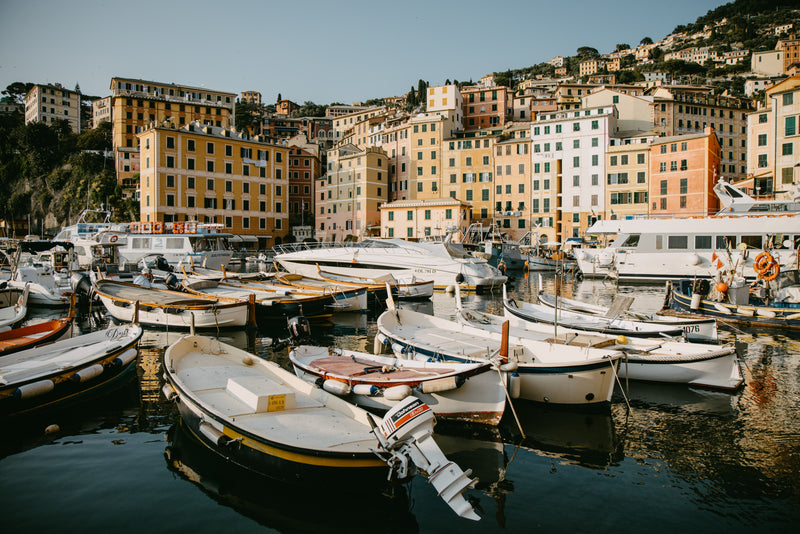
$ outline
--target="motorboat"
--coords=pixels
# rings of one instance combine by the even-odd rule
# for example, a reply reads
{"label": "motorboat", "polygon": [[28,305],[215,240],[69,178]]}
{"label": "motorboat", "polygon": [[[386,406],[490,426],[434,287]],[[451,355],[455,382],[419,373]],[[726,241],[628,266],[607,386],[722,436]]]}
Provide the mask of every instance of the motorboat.
{"label": "motorboat", "polygon": [[323,270],[318,267],[318,275],[321,279],[346,285],[365,286],[376,289],[383,288],[388,283],[392,291],[393,296],[400,300],[415,300],[428,299],[433,296],[434,284],[432,280],[418,280],[412,275],[407,278],[390,274],[377,278],[368,278],[347,274],[339,274]]}
{"label": "motorboat", "polygon": [[300,243],[292,245],[282,245],[276,249],[275,259],[286,271],[311,277],[316,275],[318,267],[330,273],[355,275],[368,278],[377,278],[388,274],[404,278],[413,276],[419,280],[432,280],[436,289],[446,289],[458,283],[465,290],[480,290],[499,286],[508,279],[485,260],[469,255],[462,246],[450,242],[449,235],[444,241],[412,242],[396,238],[388,239],[367,239],[359,243],[342,245]]}
{"label": "motorboat", "polygon": [[500,334],[449,320],[403,309],[389,308],[377,320],[379,332],[375,339],[376,353],[384,346],[400,357],[447,362],[477,362],[494,361],[507,373],[505,378],[511,397],[552,404],[591,407],[609,407],[614,386],[617,363],[624,354],[613,349],[571,346]]}
{"label": "motorboat", "polygon": [[[74,247],[73,251],[75,263],[72,270],[96,271],[96,270],[117,272],[121,260],[118,253],[119,247],[126,245],[128,233],[126,225],[111,222],[111,211],[105,210],[84,209],[80,214],[75,224],[63,227],[53,240],[72,243]],[[92,223],[90,219],[100,219]]]}
{"label": "motorboat", "polygon": [[0,417],[7,417],[28,415],[76,401],[98,396],[102,392],[107,391],[133,377],[136,364],[138,342],[142,335],[142,328],[137,325],[125,325],[102,330],[18,352],[0,358]]}
{"label": "motorboat", "polygon": [[561,309],[580,314],[587,314],[608,319],[619,318],[658,324],[670,327],[679,327],[683,332],[684,338],[690,341],[709,342],[714,343],[718,341],[718,330],[716,320],[707,318],[683,318],[667,315],[635,312],[629,309],[633,301],[632,297],[618,296],[612,304],[608,307],[567,298],[539,290],[538,302],[548,307]]}
{"label": "motorboat", "polygon": [[6,287],[0,287],[0,333],[4,330],[14,328],[20,324],[25,318],[27,314],[27,303],[30,289],[27,285],[22,289],[8,287],[6,283],[0,283]]}
{"label": "motorboat", "polygon": [[164,256],[171,266],[176,267],[180,264],[193,265],[214,269],[227,268],[233,255],[228,241],[233,235],[223,232],[223,225],[215,223],[202,223],[193,221],[167,223],[155,222],[133,222],[128,225],[128,233],[126,241],[118,250],[122,262],[136,265],[142,257],[152,254],[159,254]]}
{"label": "motorboat", "polygon": [[467,422],[498,425],[504,412],[506,398],[502,378],[489,362],[476,363],[426,362],[326,347],[303,345],[290,350],[289,357],[296,375],[305,380],[319,385],[327,391],[342,396],[360,406],[386,411],[408,396],[414,396],[429,405],[437,417]]}
{"label": "motorboat", "polygon": [[390,479],[402,480],[411,476],[418,470],[427,474],[429,482],[458,515],[475,520],[480,519],[463,493],[474,484],[468,473],[445,457],[433,438],[434,415],[429,406],[411,395],[390,410],[382,420],[376,422],[368,412],[295,376],[278,365],[211,338],[187,335],[171,345],[164,353],[165,397],[176,401],[183,425],[199,440],[226,460],[288,484],[335,488],[344,480],[379,489],[386,483],[388,466]]}
{"label": "motorboat", "polygon": [[249,324],[251,303],[246,300],[220,298],[207,298],[187,293],[151,287],[147,288],[132,283],[110,280],[98,280],[93,285],[93,291],[113,317],[119,322],[137,322],[147,325],[165,328],[201,329],[240,328]]}
{"label": "motorboat", "polygon": [[29,289],[28,302],[29,306],[57,307],[66,307],[70,305],[73,290],[71,278],[71,268],[74,261],[72,257],[73,244],[69,242],[40,240],[24,240],[19,242],[12,266],[8,287],[24,290],[27,285]]}
{"label": "motorboat", "polygon": [[584,277],[595,276],[610,276],[621,281],[645,283],[694,278],[712,279],[720,270],[736,270],[749,281],[756,280],[752,270],[754,259],[770,248],[780,268],[785,269],[796,263],[800,244],[800,212],[796,209],[800,202],[794,200],[760,203],[727,182],[720,181],[713,187],[725,207],[715,215],[706,217],[672,218],[635,218],[620,220],[600,220],[587,230],[587,235],[617,236],[609,246],[595,249],[579,249],[576,254],[578,265]]}
{"label": "motorboat", "polygon": [[626,354],[618,367],[619,378],[655,382],[678,383],[729,391],[737,390],[744,382],[735,346],[697,343],[659,338],[639,338],[587,332],[509,318],[463,308],[457,292],[457,318],[460,323],[501,334],[504,323],[509,322],[509,336],[583,347],[613,348]]}

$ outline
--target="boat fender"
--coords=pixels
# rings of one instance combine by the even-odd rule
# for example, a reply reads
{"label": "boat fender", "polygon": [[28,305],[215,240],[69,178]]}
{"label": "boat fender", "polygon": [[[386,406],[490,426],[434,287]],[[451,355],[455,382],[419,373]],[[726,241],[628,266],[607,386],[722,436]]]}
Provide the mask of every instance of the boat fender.
{"label": "boat fender", "polygon": [[518,363],[516,362],[507,362],[500,365],[499,368],[501,372],[513,372],[517,370],[518,368]]}
{"label": "boat fender", "polygon": [[376,336],[376,338],[379,343],[385,345],[389,345],[390,341],[388,339],[384,334],[380,333]]}
{"label": "boat fender", "polygon": [[460,283],[464,282],[464,276],[462,273],[458,273],[455,278],[456,283],[460,284]]}
{"label": "boat fender", "polygon": [[737,308],[737,314],[744,316],[752,317],[754,314],[754,310],[752,309],[746,309],[739,307],[741,308]]}
{"label": "boat fender", "polygon": [[85,382],[102,374],[105,368],[100,364],[96,364],[82,369],[74,374],[70,379],[74,382]]}
{"label": "boat fender", "polygon": [[730,309],[725,306],[721,303],[715,302],[714,304],[714,308],[718,311],[724,314],[728,315],[732,313]]}
{"label": "boat fender", "polygon": [[445,290],[447,292],[445,293],[451,294],[455,292],[455,285],[448,285]]}
{"label": "boat fender", "polygon": [[616,344],[621,345],[626,345],[628,341],[626,336],[622,335],[619,335],[616,339]]}
{"label": "boat fender", "polygon": [[516,399],[520,397],[521,391],[521,381],[519,373],[514,372],[509,375],[508,384],[508,390],[510,398]]}
{"label": "boat fender", "polygon": [[61,427],[57,424],[51,424],[46,427],[44,433],[50,435],[48,434],[53,434],[59,432]]}
{"label": "boat fender", "polygon": [[756,314],[762,317],[769,318],[774,318],[776,317],[776,313],[774,311],[770,310],[761,309],[757,309]]}
{"label": "boat fender", "polygon": [[119,355],[112,361],[112,365],[116,367],[122,367],[124,366],[137,357],[138,352],[135,348],[131,348]]}
{"label": "boat fender", "polygon": [[208,439],[217,446],[223,446],[227,444],[230,439],[210,424],[211,423],[205,422],[200,423],[199,428],[200,433],[204,435]]}
{"label": "boat fender", "polygon": [[795,320],[800,319],[800,313],[795,313],[785,317],[786,320]]}
{"label": "boat fender", "polygon": [[[425,394],[435,393],[449,391],[457,388],[464,384],[465,379],[458,377],[452,376],[443,378],[421,382],[418,387],[419,391]],[[459,383],[459,378],[461,379]]]}
{"label": "boat fender", "polygon": [[388,400],[398,401],[402,400],[411,395],[411,388],[406,385],[398,385],[385,389],[383,393],[384,398]]}
{"label": "boat fender", "polygon": [[174,389],[169,383],[165,383],[161,390],[164,397],[167,401],[171,401],[177,398],[177,393]]}
{"label": "boat fender", "polygon": [[375,385],[363,384],[358,384],[352,387],[352,392],[357,395],[370,396],[375,396],[379,392],[379,388]]}
{"label": "boat fender", "polygon": [[13,397],[17,399],[25,399],[44,394],[53,390],[56,384],[51,380],[47,380],[47,379],[23,385],[17,388],[13,393]]}
{"label": "boat fender", "polygon": [[333,394],[342,396],[350,393],[351,389],[349,385],[343,382],[336,380],[328,379],[323,382],[322,388],[326,391]]}

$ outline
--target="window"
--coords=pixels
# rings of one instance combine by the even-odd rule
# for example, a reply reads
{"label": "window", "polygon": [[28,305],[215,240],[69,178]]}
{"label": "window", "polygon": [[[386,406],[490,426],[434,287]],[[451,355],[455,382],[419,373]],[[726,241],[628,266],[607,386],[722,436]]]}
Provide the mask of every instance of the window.
{"label": "window", "polygon": [[672,235],[668,235],[668,249],[688,249],[688,236]]}
{"label": "window", "polygon": [[765,134],[759,134],[758,137],[758,146],[766,146],[767,144],[767,135]]}
{"label": "window", "polygon": [[667,184],[668,184],[667,180],[661,180],[660,183],[660,194],[662,195],[666,195],[667,193]]}
{"label": "window", "polygon": [[796,117],[791,116],[785,118],[785,136],[796,135]]}
{"label": "window", "polygon": [[595,130],[600,128],[597,120],[593,120],[591,123],[591,129]]}
{"label": "window", "polygon": [[580,157],[578,156],[574,156],[573,159],[573,167],[577,168],[580,167]]}
{"label": "window", "polygon": [[641,153],[639,154],[637,154],[637,164],[644,164],[645,162],[645,154]]}
{"label": "window", "polygon": [[166,159],[166,167],[170,168],[174,168],[175,164],[174,163],[174,156],[167,156]]}
{"label": "window", "polygon": [[207,179],[207,184],[206,188],[207,190],[212,191],[214,190],[214,180],[212,179]]}
{"label": "window", "polygon": [[214,162],[212,161],[207,161],[207,172],[214,172]]}
{"label": "window", "polygon": [[786,93],[782,95],[783,105],[785,106],[789,106],[793,104],[793,93]]}
{"label": "window", "polygon": [[580,123],[576,122],[574,123],[573,124],[573,131],[580,131]]}
{"label": "window", "polygon": [[764,168],[768,166],[767,154],[759,154],[758,157],[758,167],[760,168]]}

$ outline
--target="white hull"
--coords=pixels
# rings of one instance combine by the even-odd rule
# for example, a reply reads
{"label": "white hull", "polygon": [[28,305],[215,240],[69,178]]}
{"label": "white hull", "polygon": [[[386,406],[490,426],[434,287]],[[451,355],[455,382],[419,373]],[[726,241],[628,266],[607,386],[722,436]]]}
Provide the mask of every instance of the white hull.
{"label": "white hull", "polygon": [[70,286],[56,286],[49,288],[37,283],[27,282],[23,282],[12,280],[8,282],[8,286],[14,288],[23,290],[27,284],[29,288],[28,305],[32,306],[51,307],[67,307],[70,305],[73,291]]}
{"label": "white hull", "polygon": [[646,361],[636,361],[632,358],[622,360],[618,368],[619,376],[624,379],[656,382],[677,383],[720,389],[735,390],[744,382],[735,354],[731,352],[720,357],[690,361],[681,361],[679,357],[671,361],[668,357],[648,356]]}
{"label": "white hull", "polygon": [[[202,329],[236,327],[243,327],[247,325],[248,315],[248,305],[244,301],[241,306],[222,308],[213,308],[198,310],[185,310],[178,313],[167,312],[162,308],[155,308],[148,310],[140,308],[138,314],[138,323],[148,325],[169,328],[180,328],[187,329],[191,328],[194,317],[194,328]],[[134,322],[135,306],[131,305],[125,306],[118,305],[114,300],[102,295],[97,294],[109,312],[118,322]]]}

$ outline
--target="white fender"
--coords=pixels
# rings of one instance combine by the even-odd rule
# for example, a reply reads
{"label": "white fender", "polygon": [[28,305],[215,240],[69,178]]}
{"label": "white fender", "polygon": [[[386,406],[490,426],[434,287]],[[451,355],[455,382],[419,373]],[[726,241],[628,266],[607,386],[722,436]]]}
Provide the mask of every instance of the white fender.
{"label": "white fender", "polygon": [[383,395],[388,400],[395,400],[399,401],[407,397],[411,394],[411,388],[406,385],[398,385],[385,389]]}
{"label": "white fender", "polygon": [[345,395],[349,394],[351,389],[349,385],[343,382],[337,380],[329,379],[324,381],[322,386],[324,390],[337,395]]}
{"label": "white fender", "polygon": [[19,387],[14,391],[13,396],[19,399],[25,399],[44,394],[54,390],[55,383],[51,380],[43,380],[24,385]]}
{"label": "white fender", "polygon": [[82,369],[74,374],[71,379],[74,382],[84,382],[96,377],[102,374],[104,370],[103,365],[99,364],[95,364],[93,365]]}

